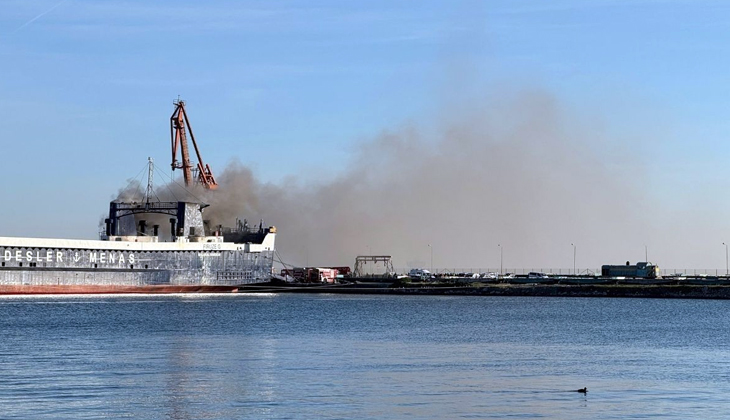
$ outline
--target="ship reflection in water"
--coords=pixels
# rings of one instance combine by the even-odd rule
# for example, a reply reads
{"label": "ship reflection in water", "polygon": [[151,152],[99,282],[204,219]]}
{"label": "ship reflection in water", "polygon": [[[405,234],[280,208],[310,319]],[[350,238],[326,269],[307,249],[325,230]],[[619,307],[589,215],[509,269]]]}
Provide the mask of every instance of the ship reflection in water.
{"label": "ship reflection in water", "polygon": [[[730,351],[730,337],[716,332],[729,318],[723,301],[703,300],[434,296],[252,295],[211,295],[199,296],[152,295],[142,296],[0,297],[0,363],[3,369],[0,403],[2,418],[144,418],[148,419],[265,418],[520,418],[725,418],[729,385],[723,376]],[[585,387],[591,390],[586,395],[570,391]]]}

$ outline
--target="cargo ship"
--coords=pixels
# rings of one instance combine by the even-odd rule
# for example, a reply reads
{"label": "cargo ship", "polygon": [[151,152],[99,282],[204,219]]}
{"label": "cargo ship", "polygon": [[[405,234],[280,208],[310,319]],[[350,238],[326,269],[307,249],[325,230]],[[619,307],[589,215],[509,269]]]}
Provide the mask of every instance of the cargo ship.
{"label": "cargo ship", "polygon": [[[112,201],[106,225],[109,235],[99,240],[48,239],[0,237],[0,294],[140,293],[235,292],[240,285],[269,281],[274,256],[276,228],[261,225],[252,229],[242,223],[236,228],[217,228],[212,232],[205,232],[202,216],[202,205],[198,203],[179,202],[128,203]],[[130,234],[122,229],[135,214],[143,215],[160,214],[171,214],[169,241],[162,242],[159,225],[152,226],[152,232],[146,232],[146,220],[139,220],[136,234]]]}
{"label": "cargo ship", "polygon": [[[245,221],[236,221],[236,227],[210,226],[202,216],[208,205],[197,201],[154,201],[151,194],[153,166],[150,158],[147,192],[144,198],[136,200],[116,199],[109,204],[109,217],[105,219],[104,230],[96,240],[0,237],[0,294],[56,294],[233,292],[243,285],[270,281],[274,259],[276,228],[264,226],[263,221],[257,226],[251,226]],[[173,151],[172,169],[182,169],[186,186],[200,185],[213,191],[218,187],[209,165],[203,165],[197,145],[192,138],[199,161],[195,170],[191,164],[187,147],[186,126],[192,136],[183,101],[178,100],[171,121],[171,136]],[[180,148],[183,161],[176,161],[176,152]]]}

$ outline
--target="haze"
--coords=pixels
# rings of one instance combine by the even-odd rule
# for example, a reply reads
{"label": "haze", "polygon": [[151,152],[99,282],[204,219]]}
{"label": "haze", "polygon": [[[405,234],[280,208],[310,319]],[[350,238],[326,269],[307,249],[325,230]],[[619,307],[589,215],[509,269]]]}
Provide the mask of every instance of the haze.
{"label": "haze", "polygon": [[108,202],[144,165],[149,155],[162,167],[169,164],[168,118],[178,94],[184,99],[204,156],[218,177],[222,189],[205,199],[218,208],[209,214],[229,225],[237,216],[278,226],[277,246],[283,259],[292,264],[351,265],[356,254],[393,254],[396,267],[429,266],[431,250],[436,268],[496,268],[501,244],[506,268],[572,268],[575,243],[578,267],[595,269],[602,264],[648,259],[666,268],[726,268],[724,241],[729,244],[727,147],[727,26],[730,10],[723,2],[701,1],[561,1],[420,2],[416,4],[316,2],[185,3],[95,2],[72,0],[64,2],[9,1],[0,20],[0,138],[6,174],[0,211],[0,236],[94,237]]}

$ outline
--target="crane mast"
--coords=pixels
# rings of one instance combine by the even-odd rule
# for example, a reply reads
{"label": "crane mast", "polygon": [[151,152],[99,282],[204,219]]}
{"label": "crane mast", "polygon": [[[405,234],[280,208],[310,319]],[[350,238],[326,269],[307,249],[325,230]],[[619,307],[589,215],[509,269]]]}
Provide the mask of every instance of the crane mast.
{"label": "crane mast", "polygon": [[[192,185],[194,177],[194,171],[197,175],[197,180],[204,188],[214,190],[218,185],[209,166],[204,163],[192,130],[185,108],[185,102],[179,99],[174,101],[175,109],[170,119],[172,155],[172,169],[182,169],[184,178],[185,185],[188,186]],[[186,132],[189,132],[192,143],[198,159],[197,167],[194,170],[190,160],[190,156]],[[177,160],[177,151],[179,147],[182,161]]]}

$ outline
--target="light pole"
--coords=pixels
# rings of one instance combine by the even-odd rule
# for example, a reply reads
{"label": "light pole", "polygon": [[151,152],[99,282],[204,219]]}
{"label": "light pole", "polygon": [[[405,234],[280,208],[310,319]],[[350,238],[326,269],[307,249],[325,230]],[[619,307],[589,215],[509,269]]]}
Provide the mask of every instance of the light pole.
{"label": "light pole", "polygon": [[503,275],[503,249],[501,246],[501,244],[498,244],[498,246],[500,250],[500,275]]}
{"label": "light pole", "polygon": [[728,266],[728,246],[727,244],[723,242],[724,247],[725,245],[726,251],[726,277],[729,273]]}
{"label": "light pole", "polygon": [[574,262],[573,266],[573,274],[576,275],[576,247],[572,242],[571,244],[573,247],[573,257]]}
{"label": "light pole", "polygon": [[430,250],[430,266],[431,274],[433,274],[433,248],[431,244],[428,244],[428,246]]}
{"label": "light pole", "polygon": [[649,263],[648,256],[648,247],[649,246],[645,245],[645,262]]}

